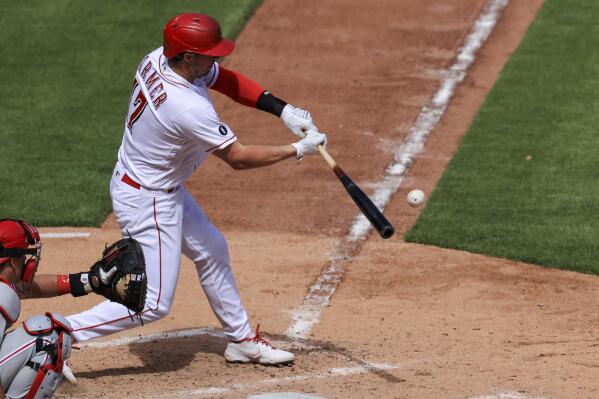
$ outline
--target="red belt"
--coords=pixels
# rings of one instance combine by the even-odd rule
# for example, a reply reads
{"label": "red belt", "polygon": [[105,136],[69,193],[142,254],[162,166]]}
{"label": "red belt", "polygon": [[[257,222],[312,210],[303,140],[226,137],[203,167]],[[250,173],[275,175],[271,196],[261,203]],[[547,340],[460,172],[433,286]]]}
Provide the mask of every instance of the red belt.
{"label": "red belt", "polygon": [[[125,173],[124,175],[123,173],[122,182],[123,182],[136,189],[141,189],[141,185],[132,179]],[[165,190],[167,193],[171,193],[176,189],[174,188],[170,188],[172,189]]]}

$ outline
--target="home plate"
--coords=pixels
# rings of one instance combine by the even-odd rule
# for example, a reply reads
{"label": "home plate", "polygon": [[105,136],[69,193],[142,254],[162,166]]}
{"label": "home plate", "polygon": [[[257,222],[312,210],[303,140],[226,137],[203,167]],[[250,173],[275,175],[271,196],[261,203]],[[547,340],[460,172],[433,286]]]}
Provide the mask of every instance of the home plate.
{"label": "home plate", "polygon": [[274,393],[270,393],[250,396],[246,399],[326,399],[322,397],[307,395],[299,393],[289,392],[276,392]]}

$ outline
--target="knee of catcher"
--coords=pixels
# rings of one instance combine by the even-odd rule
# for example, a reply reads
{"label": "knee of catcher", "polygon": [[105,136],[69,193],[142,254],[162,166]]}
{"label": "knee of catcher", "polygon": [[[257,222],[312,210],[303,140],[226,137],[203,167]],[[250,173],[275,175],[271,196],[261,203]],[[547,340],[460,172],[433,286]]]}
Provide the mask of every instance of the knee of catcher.
{"label": "knee of catcher", "polygon": [[69,358],[73,341],[71,334],[72,329],[68,320],[59,314],[52,312],[48,312],[44,315],[34,316],[29,318],[23,323],[23,327],[13,331],[6,336],[3,345],[20,345],[27,348],[22,355],[16,355],[11,365],[7,364],[6,367],[12,367],[12,380],[9,386],[5,388],[8,397],[47,398],[51,397],[61,381],[64,362]]}

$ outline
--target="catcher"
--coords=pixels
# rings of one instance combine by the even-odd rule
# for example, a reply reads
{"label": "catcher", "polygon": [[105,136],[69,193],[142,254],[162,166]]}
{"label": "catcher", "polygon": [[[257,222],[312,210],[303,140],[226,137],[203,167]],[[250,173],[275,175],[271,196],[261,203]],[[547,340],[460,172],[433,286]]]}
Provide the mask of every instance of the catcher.
{"label": "catcher", "polygon": [[130,237],[118,241],[104,250],[102,258],[91,267],[90,271],[68,275],[36,274],[40,260],[42,247],[39,233],[35,227],[21,220],[0,219],[0,329],[2,333],[0,337],[0,398],[48,398],[52,396],[62,378],[62,373],[70,354],[72,341],[70,322],[58,313],[52,312],[27,318],[21,327],[5,333],[18,319],[20,312],[20,298],[32,298],[51,297],[70,293],[74,296],[85,295],[92,291],[124,306],[135,314],[144,308],[147,285],[143,253],[137,241]]}

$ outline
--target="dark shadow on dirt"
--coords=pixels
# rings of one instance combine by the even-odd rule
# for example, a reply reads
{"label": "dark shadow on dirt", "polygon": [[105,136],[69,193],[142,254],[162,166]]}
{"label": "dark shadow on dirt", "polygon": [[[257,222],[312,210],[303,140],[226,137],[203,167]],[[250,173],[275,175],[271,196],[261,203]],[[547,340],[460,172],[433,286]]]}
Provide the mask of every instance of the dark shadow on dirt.
{"label": "dark shadow on dirt", "polygon": [[[74,371],[78,378],[93,378],[105,376],[116,376],[175,371],[180,370],[191,364],[197,353],[223,354],[226,346],[225,338],[202,335],[203,336],[173,338],[168,340],[157,340],[149,342],[128,344],[128,350],[130,353],[137,356],[142,362],[143,366],[122,367],[110,368],[81,372]],[[127,355],[127,351],[123,350],[123,356]]]}
{"label": "dark shadow on dirt", "polygon": [[[201,336],[184,337],[140,343],[132,343],[128,345],[128,350],[142,361],[143,366],[117,367],[80,372],[74,371],[77,378],[90,379],[107,376],[120,376],[177,371],[189,366],[197,353],[205,353],[223,355],[227,343],[224,337],[216,337],[209,335],[199,335]],[[290,341],[287,336],[282,335],[264,334],[273,340],[287,342],[297,357],[304,357],[316,354],[322,355],[327,353],[347,359],[348,363],[360,365],[386,381],[392,383],[400,383],[405,381],[384,370],[378,369],[362,359],[356,356],[348,349],[330,342],[309,339]],[[102,350],[100,349],[84,349],[87,350]],[[126,351],[122,351],[124,357]]]}

